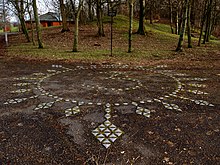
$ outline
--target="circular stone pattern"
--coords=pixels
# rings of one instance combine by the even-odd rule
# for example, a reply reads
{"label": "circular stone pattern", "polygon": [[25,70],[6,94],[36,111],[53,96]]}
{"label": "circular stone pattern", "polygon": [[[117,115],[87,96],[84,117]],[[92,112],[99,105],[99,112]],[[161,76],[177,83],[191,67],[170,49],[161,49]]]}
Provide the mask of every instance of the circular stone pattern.
{"label": "circular stone pattern", "polygon": [[70,70],[49,77],[41,83],[42,88],[49,93],[54,96],[55,95],[61,97],[65,99],[74,99],[78,102],[91,103],[103,103],[101,104],[110,103],[116,103],[121,104],[135,102],[146,102],[150,100],[159,98],[165,95],[167,95],[176,90],[177,84],[176,80],[172,78],[172,76],[161,74],[159,71],[153,70],[135,68],[111,67],[98,66],[94,68],[88,68],[78,67],[78,69]]}
{"label": "circular stone pattern", "polygon": [[[131,112],[132,111],[147,118],[151,117],[151,112],[155,112],[151,104],[159,104],[163,105],[165,109],[181,112],[183,110],[179,106],[180,100],[189,101],[201,106],[206,106],[213,107],[214,105],[204,100],[202,100],[200,96],[209,94],[202,89],[207,87],[203,82],[207,80],[206,78],[192,77],[183,73],[176,73],[175,71],[169,70],[163,66],[159,66],[149,69],[141,67],[134,67],[114,65],[101,65],[80,66],[68,68],[64,67],[61,65],[52,65],[53,69],[49,70],[45,73],[33,73],[31,76],[16,78],[17,82],[14,86],[19,89],[10,92],[14,95],[23,96],[23,97],[12,98],[6,101],[3,105],[17,104],[30,99],[38,98],[44,100],[34,108],[35,111],[43,109],[49,109],[57,103],[66,104],[61,111],[66,117],[73,116],[81,112],[81,106],[86,105],[95,105],[105,107],[105,121],[92,130],[92,133],[106,149],[121,136],[124,134],[123,130],[113,123],[111,119],[111,112],[116,110],[121,112],[122,114]],[[28,92],[34,94],[27,97]]]}

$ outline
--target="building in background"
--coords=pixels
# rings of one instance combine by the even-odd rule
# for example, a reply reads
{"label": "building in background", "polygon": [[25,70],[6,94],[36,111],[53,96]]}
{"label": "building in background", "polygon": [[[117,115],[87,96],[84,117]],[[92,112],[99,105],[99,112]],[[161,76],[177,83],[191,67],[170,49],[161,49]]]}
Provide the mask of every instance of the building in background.
{"label": "building in background", "polygon": [[[60,17],[59,14],[51,12],[49,12],[45,14],[39,16],[40,24],[41,22],[42,27],[58,26],[62,25],[62,22]],[[34,18],[33,20],[27,20],[26,23],[28,29],[32,28],[31,27],[31,21],[34,23],[35,23]]]}

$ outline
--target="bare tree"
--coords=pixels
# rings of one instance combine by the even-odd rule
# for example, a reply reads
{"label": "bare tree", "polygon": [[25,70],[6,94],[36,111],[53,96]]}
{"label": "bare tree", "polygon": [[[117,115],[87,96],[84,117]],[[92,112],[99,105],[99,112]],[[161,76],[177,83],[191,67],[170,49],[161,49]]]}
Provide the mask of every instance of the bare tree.
{"label": "bare tree", "polygon": [[178,44],[176,50],[177,51],[181,51],[183,50],[182,46],[183,48],[183,44],[184,36],[186,28],[187,16],[188,10],[189,0],[185,0],[184,10],[183,15],[182,27],[180,32]]}
{"label": "bare tree", "polygon": [[94,0],[87,0],[88,8],[88,13],[89,21],[93,21],[94,19],[94,13],[93,8]]}
{"label": "bare tree", "polygon": [[170,19],[170,23],[171,33],[174,34],[173,23],[173,1],[171,0],[169,0],[168,4],[169,3]]}
{"label": "bare tree", "polygon": [[205,32],[205,33],[203,41],[203,45],[204,44],[207,42],[209,42],[211,31],[212,22],[211,22],[213,14],[212,16],[213,2],[213,0],[209,0],[208,2],[206,16]]}
{"label": "bare tree", "polygon": [[64,3],[64,0],[59,0],[60,6],[61,15],[62,19],[62,31],[60,32],[64,32],[69,31],[69,29],[67,23],[67,18],[66,7]]}
{"label": "bare tree", "polygon": [[32,5],[33,7],[32,2],[31,0],[28,1],[27,11],[29,16],[31,28],[31,38],[33,45],[35,45],[34,36],[34,30],[33,19],[32,14],[33,10],[32,12]]}
{"label": "bare tree", "polygon": [[153,24],[153,14],[154,4],[154,0],[148,0],[149,10],[149,14],[150,24]]}
{"label": "bare tree", "polygon": [[183,18],[182,17],[183,14],[182,14],[184,10],[183,8],[184,6],[184,0],[176,0],[172,3],[174,3],[175,11],[175,19],[176,33],[177,34],[179,35],[181,30],[181,26]]}
{"label": "bare tree", "polygon": [[103,18],[102,3],[103,5],[102,0],[97,0],[96,3],[96,9],[97,23],[98,31],[97,35],[100,37],[104,37],[105,35],[104,31]]}
{"label": "bare tree", "polygon": [[189,0],[188,6],[186,7],[188,7],[187,14],[187,28],[188,42],[188,48],[192,48],[192,44],[191,33],[191,18],[190,20],[191,16],[191,8],[192,2],[193,1]]}
{"label": "bare tree", "polygon": [[220,31],[216,29],[220,24],[220,1],[218,0],[214,0],[213,9],[213,14],[212,25],[210,34],[212,34],[212,33],[215,29],[215,32],[219,33],[218,32]]}
{"label": "bare tree", "polygon": [[2,0],[1,2],[0,0],[0,29],[2,24],[2,28],[5,30],[3,30],[5,35],[5,41],[7,47],[8,45],[8,41],[7,26],[7,14],[8,16],[6,6],[7,2],[6,0]]}
{"label": "bare tree", "polygon": [[33,7],[34,15],[36,26],[37,36],[38,44],[38,48],[43,48],[43,46],[41,32],[40,24],[38,16],[38,11],[37,4],[36,0],[33,0]]}
{"label": "bare tree", "polygon": [[145,0],[139,0],[140,9],[139,12],[139,26],[137,32],[137,34],[144,35],[145,35],[145,28],[144,24],[145,16]]}
{"label": "bare tree", "polygon": [[26,25],[24,17],[25,13],[25,4],[29,4],[23,0],[9,0],[9,4],[10,2],[15,9],[15,13],[18,17],[20,21],[21,25],[22,32],[23,32],[28,42],[30,42],[30,39]]}
{"label": "bare tree", "polygon": [[74,37],[73,48],[73,52],[77,52],[78,50],[78,42],[79,28],[79,19],[80,13],[82,9],[84,0],[79,0],[79,3],[78,8],[75,14],[75,26]]}
{"label": "bare tree", "polygon": [[204,3],[203,8],[203,12],[201,18],[200,34],[200,35],[198,43],[198,46],[202,45],[201,44],[201,42],[203,31],[204,26],[206,18],[206,11],[208,0],[205,0]]}
{"label": "bare tree", "polygon": [[129,9],[129,23],[128,38],[128,53],[130,53],[132,48],[132,37],[133,23],[133,18],[134,10],[133,12],[134,8],[134,0],[130,0],[128,1]]}

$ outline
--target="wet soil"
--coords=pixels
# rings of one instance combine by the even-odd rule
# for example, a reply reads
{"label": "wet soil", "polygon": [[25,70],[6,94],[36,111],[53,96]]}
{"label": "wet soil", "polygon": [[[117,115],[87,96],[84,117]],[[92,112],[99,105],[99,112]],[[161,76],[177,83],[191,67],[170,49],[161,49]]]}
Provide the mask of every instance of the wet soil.
{"label": "wet soil", "polygon": [[[218,164],[220,160],[220,132],[220,84],[220,58],[219,54],[202,57],[196,57],[188,63],[184,60],[174,61],[161,61],[160,68],[155,65],[144,67],[104,64],[73,63],[29,61],[18,59],[5,58],[3,51],[4,45],[1,44],[0,69],[0,164],[36,165],[41,164],[89,165],[102,164],[110,165],[114,164],[118,165],[135,164],[140,165],[155,164]],[[105,148],[91,132],[106,120],[105,111],[108,102],[111,106],[111,116],[109,120],[123,132],[109,148]],[[150,116],[146,117],[137,113],[138,106],[150,110]],[[67,116],[65,110],[77,106],[81,112]],[[63,100],[55,102],[47,108],[36,109],[40,104],[52,102],[59,98]],[[177,105],[182,110],[165,108],[164,103]],[[4,104],[10,100],[28,98],[16,104]],[[182,90],[177,91],[178,81],[182,83]],[[20,93],[15,91],[26,88],[30,91]],[[31,83],[24,87],[18,86],[19,83]],[[203,100],[205,105],[197,102]],[[198,91],[205,92],[200,95]],[[30,97],[38,95],[35,99]],[[53,65],[63,65],[57,67]]]}

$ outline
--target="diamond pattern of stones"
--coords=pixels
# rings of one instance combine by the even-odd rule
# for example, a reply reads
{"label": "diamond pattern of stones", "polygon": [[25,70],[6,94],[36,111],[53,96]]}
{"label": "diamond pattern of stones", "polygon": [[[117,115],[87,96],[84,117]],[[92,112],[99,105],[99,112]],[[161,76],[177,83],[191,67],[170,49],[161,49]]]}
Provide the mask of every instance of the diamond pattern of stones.
{"label": "diamond pattern of stones", "polygon": [[76,115],[74,114],[80,113],[80,111],[79,106],[74,107],[70,108],[69,108],[65,110],[65,113],[66,117]]}
{"label": "diamond pattern of stones", "polygon": [[37,105],[34,110],[44,109],[48,109],[48,108],[52,107],[55,102],[45,102],[47,103],[42,103]]}
{"label": "diamond pattern of stones", "polygon": [[12,85],[20,87],[31,85],[31,83],[19,83],[15,84]]}
{"label": "diamond pattern of stones", "polygon": [[102,124],[97,127],[97,128],[92,131],[92,133],[102,144],[105,148],[109,148],[111,144],[115,142],[117,139],[118,138],[123,134],[123,132],[108,120],[107,120]]}
{"label": "diamond pattern of stones", "polygon": [[203,84],[192,83],[187,84],[192,87],[201,88],[205,88],[207,86]]}
{"label": "diamond pattern of stones", "polygon": [[[135,69],[147,71],[147,70],[164,75],[173,79],[177,82],[177,89],[171,93],[167,95],[158,97],[159,98],[153,98],[150,102],[154,101],[155,102],[162,103],[163,98],[169,99],[172,97],[178,98],[186,100],[189,100],[199,105],[213,105],[200,102],[199,104],[197,100],[197,102],[193,99],[188,98],[183,96],[179,93],[183,91],[187,92],[192,93],[197,95],[208,94],[208,93],[197,90],[192,89],[186,90],[183,88],[187,85],[191,86],[192,87],[201,88],[201,87],[205,88],[206,86],[203,84],[199,83],[190,83],[186,84],[181,82],[182,81],[195,81],[202,82],[207,80],[207,78],[197,78],[187,77],[188,75],[182,73],[178,73],[172,72],[172,70],[163,70],[168,67],[166,65],[162,65],[160,66],[156,66],[155,68],[149,69],[145,68],[142,66],[132,67]],[[58,74],[64,73],[68,71],[73,71],[91,69],[96,69],[97,67],[96,65],[92,65],[89,67],[82,66],[78,66],[74,69],[66,68],[61,65],[52,65],[53,68],[56,68],[53,70],[46,70],[51,74],[37,73],[33,73],[32,75],[38,77],[24,77],[16,78],[16,80],[35,80],[37,81],[32,84],[37,84],[37,88],[42,94],[40,95],[44,96],[56,98],[59,101],[65,101],[69,103],[70,99],[64,99],[58,96],[55,96],[48,92],[44,90],[41,86],[41,84],[45,79]],[[118,71],[113,71],[114,74],[108,78],[108,77],[105,79],[112,79],[112,80],[116,79],[127,80],[132,81],[137,83],[139,85],[132,87],[123,89],[121,88],[118,89],[114,88],[103,88],[107,90],[118,91],[129,91],[127,90],[142,88],[143,85],[139,80],[131,78],[125,75],[125,77],[116,77],[125,73]],[[121,65],[123,66],[115,65],[105,65],[101,67],[104,68],[123,68],[121,69],[127,68],[125,69],[131,68],[127,65]],[[180,108],[178,108],[172,104],[164,104],[166,109],[180,110]],[[29,91],[31,89],[18,89],[20,90],[12,91],[12,93],[24,93]],[[133,103],[134,102],[130,103],[123,102],[125,103],[114,103],[115,106],[125,105],[126,106]],[[23,86],[30,85],[30,83],[19,83],[14,86]],[[96,103],[90,102],[88,102],[88,105],[95,105]],[[91,84],[86,86],[92,88]],[[143,102],[147,102],[150,100],[143,100]],[[104,103],[98,103],[96,105],[100,105]],[[63,71],[57,70],[56,69],[63,69]],[[98,87],[96,88],[100,89],[103,87]],[[134,105],[138,107],[138,104]]]}
{"label": "diamond pattern of stones", "polygon": [[122,131],[109,121],[111,117],[110,112],[111,114],[111,107],[109,103],[108,104],[107,102],[105,112],[106,110],[106,116],[105,114],[106,121],[102,124],[100,124],[97,128],[92,131],[92,133],[101,143],[105,148],[109,148],[111,144],[115,142],[123,133],[123,131]]}
{"label": "diamond pattern of stones", "polygon": [[32,90],[30,89],[17,89],[19,90],[11,91],[11,93],[23,93],[30,92]]}
{"label": "diamond pattern of stones", "polygon": [[200,100],[195,100],[194,102],[199,105],[204,106],[208,106],[213,107],[214,105],[207,102],[208,101]]}
{"label": "diamond pattern of stones", "polygon": [[150,118],[150,113],[152,112],[148,109],[140,107],[137,107],[136,112],[137,114],[142,115],[148,118]]}
{"label": "diamond pattern of stones", "polygon": [[[143,85],[140,80],[135,79],[133,78],[129,78],[128,75],[124,75],[124,73],[118,71],[114,71],[110,77],[106,77],[105,80],[120,80],[129,81],[135,83],[135,85],[130,87],[126,87],[116,88],[105,87],[97,85],[94,86],[89,84],[82,84],[82,87],[86,87],[92,89],[97,89],[101,90],[110,91],[118,92],[134,90],[139,89],[142,87],[143,87]],[[98,72],[101,74],[107,74],[110,72]]]}
{"label": "diamond pattern of stones", "polygon": [[208,93],[207,92],[203,92],[198,90],[187,90],[188,92],[199,95],[207,95]]}
{"label": "diamond pattern of stones", "polygon": [[182,111],[179,106],[175,104],[171,104],[164,102],[163,103],[164,107],[169,110],[174,110],[182,112],[180,111]]}
{"label": "diamond pattern of stones", "polygon": [[26,98],[14,98],[16,99],[11,99],[4,103],[4,105],[13,104],[17,104],[22,102],[28,99]]}
{"label": "diamond pattern of stones", "polygon": [[[68,98],[63,98],[57,95],[53,95],[50,91],[46,91],[43,87],[42,84],[47,78],[67,72],[73,71],[80,72],[80,70],[97,69],[99,67],[95,65],[87,66],[78,66],[74,69],[67,68],[60,65],[52,65],[53,70],[46,70],[46,73],[34,73],[27,77],[14,78],[19,82],[13,85],[18,88],[24,88],[22,89],[18,89],[10,92],[16,94],[23,94],[27,92],[33,91],[36,95],[26,98],[20,98],[10,99],[5,102],[4,105],[17,104],[29,99],[33,99],[37,98],[41,96],[55,100],[50,102],[44,102],[37,105],[33,110],[47,109],[51,108],[55,103],[61,102],[68,103],[72,103],[78,105],[64,110],[64,113],[66,117],[75,115],[80,113],[80,106],[86,105],[90,105],[97,106],[105,105],[105,121],[92,131],[92,133],[105,148],[109,148],[119,137],[123,135],[123,131],[115,125],[111,123],[111,109],[115,106],[119,107],[120,106],[135,106],[136,108],[135,112],[139,115],[142,115],[148,118],[151,116],[151,111],[145,107],[145,103],[151,103],[162,104],[166,110],[172,110],[181,112],[182,110],[178,105],[174,104],[172,100],[175,99],[187,100],[192,102],[200,106],[206,106],[213,107],[214,105],[204,100],[197,100],[190,97],[196,97],[198,95],[206,95],[209,93],[201,91],[203,88],[207,88],[207,86],[201,83],[206,82],[207,78],[191,77],[189,75],[182,73],[177,73],[171,70],[166,70],[167,66],[163,65],[148,69],[142,66],[130,67],[127,65],[104,65],[99,68],[106,69],[117,69],[117,71],[108,71],[98,72],[108,75],[111,73],[110,77],[106,77],[106,80],[117,81],[117,80],[124,81],[130,81],[130,86],[122,88],[123,86],[119,88],[114,87],[110,88],[103,86],[88,84],[82,84],[82,86],[92,89],[96,88],[99,91],[103,90],[108,91],[119,93],[134,92],[131,90],[137,90],[146,89],[143,83],[138,79],[134,77],[129,77],[124,70],[134,69],[140,71],[147,71],[165,76],[177,83],[175,90],[171,92],[164,95],[153,98],[148,98],[139,100],[135,99],[130,101],[125,100],[122,102],[114,102],[110,104],[102,101],[96,102],[92,100],[87,100],[87,101]],[[194,94],[195,96],[192,95],[186,97],[183,93],[190,93]],[[36,89],[39,92],[35,93]],[[123,71],[119,72],[121,68]],[[27,81],[25,82],[21,82],[19,81]],[[199,90],[195,88],[200,88]]]}

